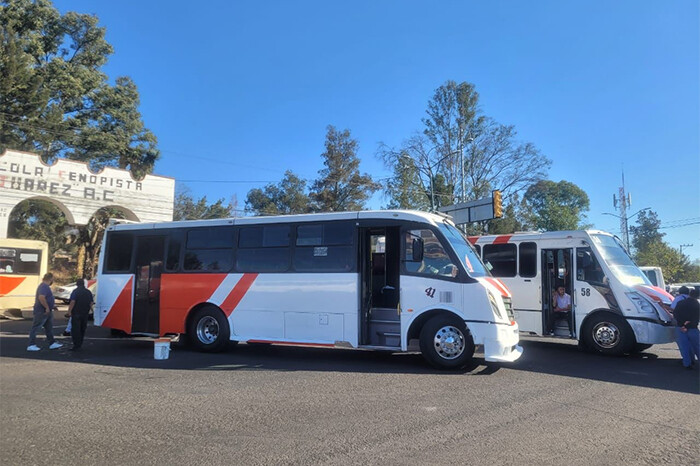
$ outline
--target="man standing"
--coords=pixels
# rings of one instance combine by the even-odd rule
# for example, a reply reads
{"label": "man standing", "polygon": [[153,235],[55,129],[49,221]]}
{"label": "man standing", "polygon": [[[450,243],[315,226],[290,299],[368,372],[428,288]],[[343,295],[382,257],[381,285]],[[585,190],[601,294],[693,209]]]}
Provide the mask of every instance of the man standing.
{"label": "man standing", "polygon": [[36,292],[35,303],[33,309],[33,322],[29,337],[29,345],[26,351],[39,351],[40,349],[36,344],[36,335],[39,329],[43,326],[45,330],[47,341],[49,344],[49,349],[57,349],[63,345],[55,341],[53,333],[53,311],[55,308],[55,302],[53,294],[50,287],[53,282],[53,273],[48,273],[43,276],[42,282],[38,287]]}
{"label": "man standing", "polygon": [[557,319],[565,319],[569,330],[570,337],[573,337],[573,334],[571,320],[571,311],[572,305],[571,300],[571,296],[565,292],[565,287],[560,285],[554,295],[552,304],[553,308],[550,318],[549,326],[551,330],[549,333],[553,335],[555,323]]}
{"label": "man standing", "polygon": [[85,286],[83,278],[76,281],[77,288],[71,293],[68,311],[71,316],[71,335],[73,342],[73,346],[70,350],[77,350],[81,348],[84,336],[86,330],[89,312],[91,310],[93,302],[93,295]]}
{"label": "man standing", "polygon": [[674,316],[676,323],[676,339],[678,347],[682,357],[683,366],[687,369],[691,369],[695,363],[695,359],[700,357],[700,331],[698,327],[700,319],[700,302],[698,302],[698,292],[694,288],[688,297],[678,302],[674,312]]}
{"label": "man standing", "polygon": [[678,294],[674,299],[671,304],[670,308],[674,311],[679,302],[680,302],[688,298],[689,296],[689,288],[685,285],[680,287]]}

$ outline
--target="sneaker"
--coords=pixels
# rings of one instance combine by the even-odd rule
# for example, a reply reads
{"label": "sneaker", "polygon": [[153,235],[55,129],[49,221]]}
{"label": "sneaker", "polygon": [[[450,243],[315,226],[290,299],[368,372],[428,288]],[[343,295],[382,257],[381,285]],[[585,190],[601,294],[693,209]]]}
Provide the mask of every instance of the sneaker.
{"label": "sneaker", "polygon": [[61,348],[63,345],[57,342],[53,342],[49,347],[50,350]]}
{"label": "sneaker", "polygon": [[31,345],[27,347],[27,351],[40,351],[40,348],[36,345]]}
{"label": "sneaker", "polygon": [[69,336],[72,334],[70,333],[71,332],[65,331],[61,334],[64,336]]}

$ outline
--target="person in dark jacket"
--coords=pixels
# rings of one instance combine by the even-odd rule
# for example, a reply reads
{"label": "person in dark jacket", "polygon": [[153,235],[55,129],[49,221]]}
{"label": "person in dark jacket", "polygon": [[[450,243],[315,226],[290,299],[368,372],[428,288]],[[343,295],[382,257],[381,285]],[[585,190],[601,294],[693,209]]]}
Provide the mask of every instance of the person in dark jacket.
{"label": "person in dark jacket", "polygon": [[696,288],[690,292],[688,297],[678,302],[674,311],[674,316],[676,323],[676,339],[682,358],[683,366],[687,369],[691,369],[695,363],[696,359],[700,358],[700,331],[698,327],[700,319],[700,303],[698,300],[698,292]]}
{"label": "person in dark jacket", "polygon": [[81,348],[87,326],[88,316],[93,304],[93,295],[85,286],[85,282],[82,278],[76,281],[77,288],[71,293],[68,311],[71,316],[71,337],[73,341],[73,345],[72,350],[77,350]]}
{"label": "person in dark jacket", "polygon": [[29,345],[26,351],[39,351],[40,347],[36,345],[36,335],[40,328],[44,327],[49,348],[53,350],[62,347],[62,344],[56,342],[53,333],[53,311],[56,307],[54,297],[51,288],[53,281],[53,273],[46,273],[37,289],[35,297],[35,301],[33,309],[33,322],[29,337]]}

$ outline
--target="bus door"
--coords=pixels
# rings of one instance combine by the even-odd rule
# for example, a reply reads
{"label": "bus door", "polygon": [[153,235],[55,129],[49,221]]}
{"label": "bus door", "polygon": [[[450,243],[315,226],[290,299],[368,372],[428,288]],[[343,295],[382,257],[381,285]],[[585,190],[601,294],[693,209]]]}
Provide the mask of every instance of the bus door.
{"label": "bus door", "polygon": [[136,263],[134,305],[132,321],[132,333],[142,333],[159,334],[159,326],[160,285],[163,266],[165,236],[142,236],[137,238],[135,265]]}
{"label": "bus door", "polygon": [[396,227],[384,227],[382,228],[369,228],[361,230],[362,278],[363,288],[361,320],[362,337],[362,345],[388,347],[400,347],[399,269],[400,263],[400,229]]}
{"label": "bus door", "polygon": [[572,327],[575,333],[575,328],[573,322],[575,322],[574,315],[575,310],[574,301],[574,294],[572,277],[572,255],[573,251],[570,247],[565,249],[542,249],[542,298],[543,314],[542,324],[543,334],[551,333],[561,336],[569,336],[569,331],[565,319],[556,319],[554,313],[554,304],[555,294],[559,286],[564,286],[565,292],[571,297],[572,305],[571,317]]}

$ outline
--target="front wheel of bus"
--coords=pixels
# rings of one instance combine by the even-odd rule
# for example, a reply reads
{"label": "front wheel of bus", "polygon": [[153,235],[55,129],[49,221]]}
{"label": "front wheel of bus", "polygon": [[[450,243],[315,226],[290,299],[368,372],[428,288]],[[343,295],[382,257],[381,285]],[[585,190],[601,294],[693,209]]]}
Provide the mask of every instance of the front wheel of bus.
{"label": "front wheel of bus", "polygon": [[454,369],[462,367],[471,361],[474,351],[474,341],[464,322],[459,319],[446,316],[436,316],[429,320],[423,327],[420,334],[420,346],[422,355],[430,364],[439,369]]}
{"label": "front wheel of bus", "polygon": [[634,343],[634,337],[631,329],[625,320],[616,315],[610,314],[604,314],[600,316],[595,316],[585,324],[583,335],[587,347],[593,350],[604,354],[613,355],[621,355],[632,350]]}
{"label": "front wheel of bus", "polygon": [[223,351],[228,346],[230,333],[228,322],[224,315],[219,309],[212,307],[206,307],[196,312],[190,322],[188,330],[189,338],[195,348],[201,351],[210,352],[216,352]]}

